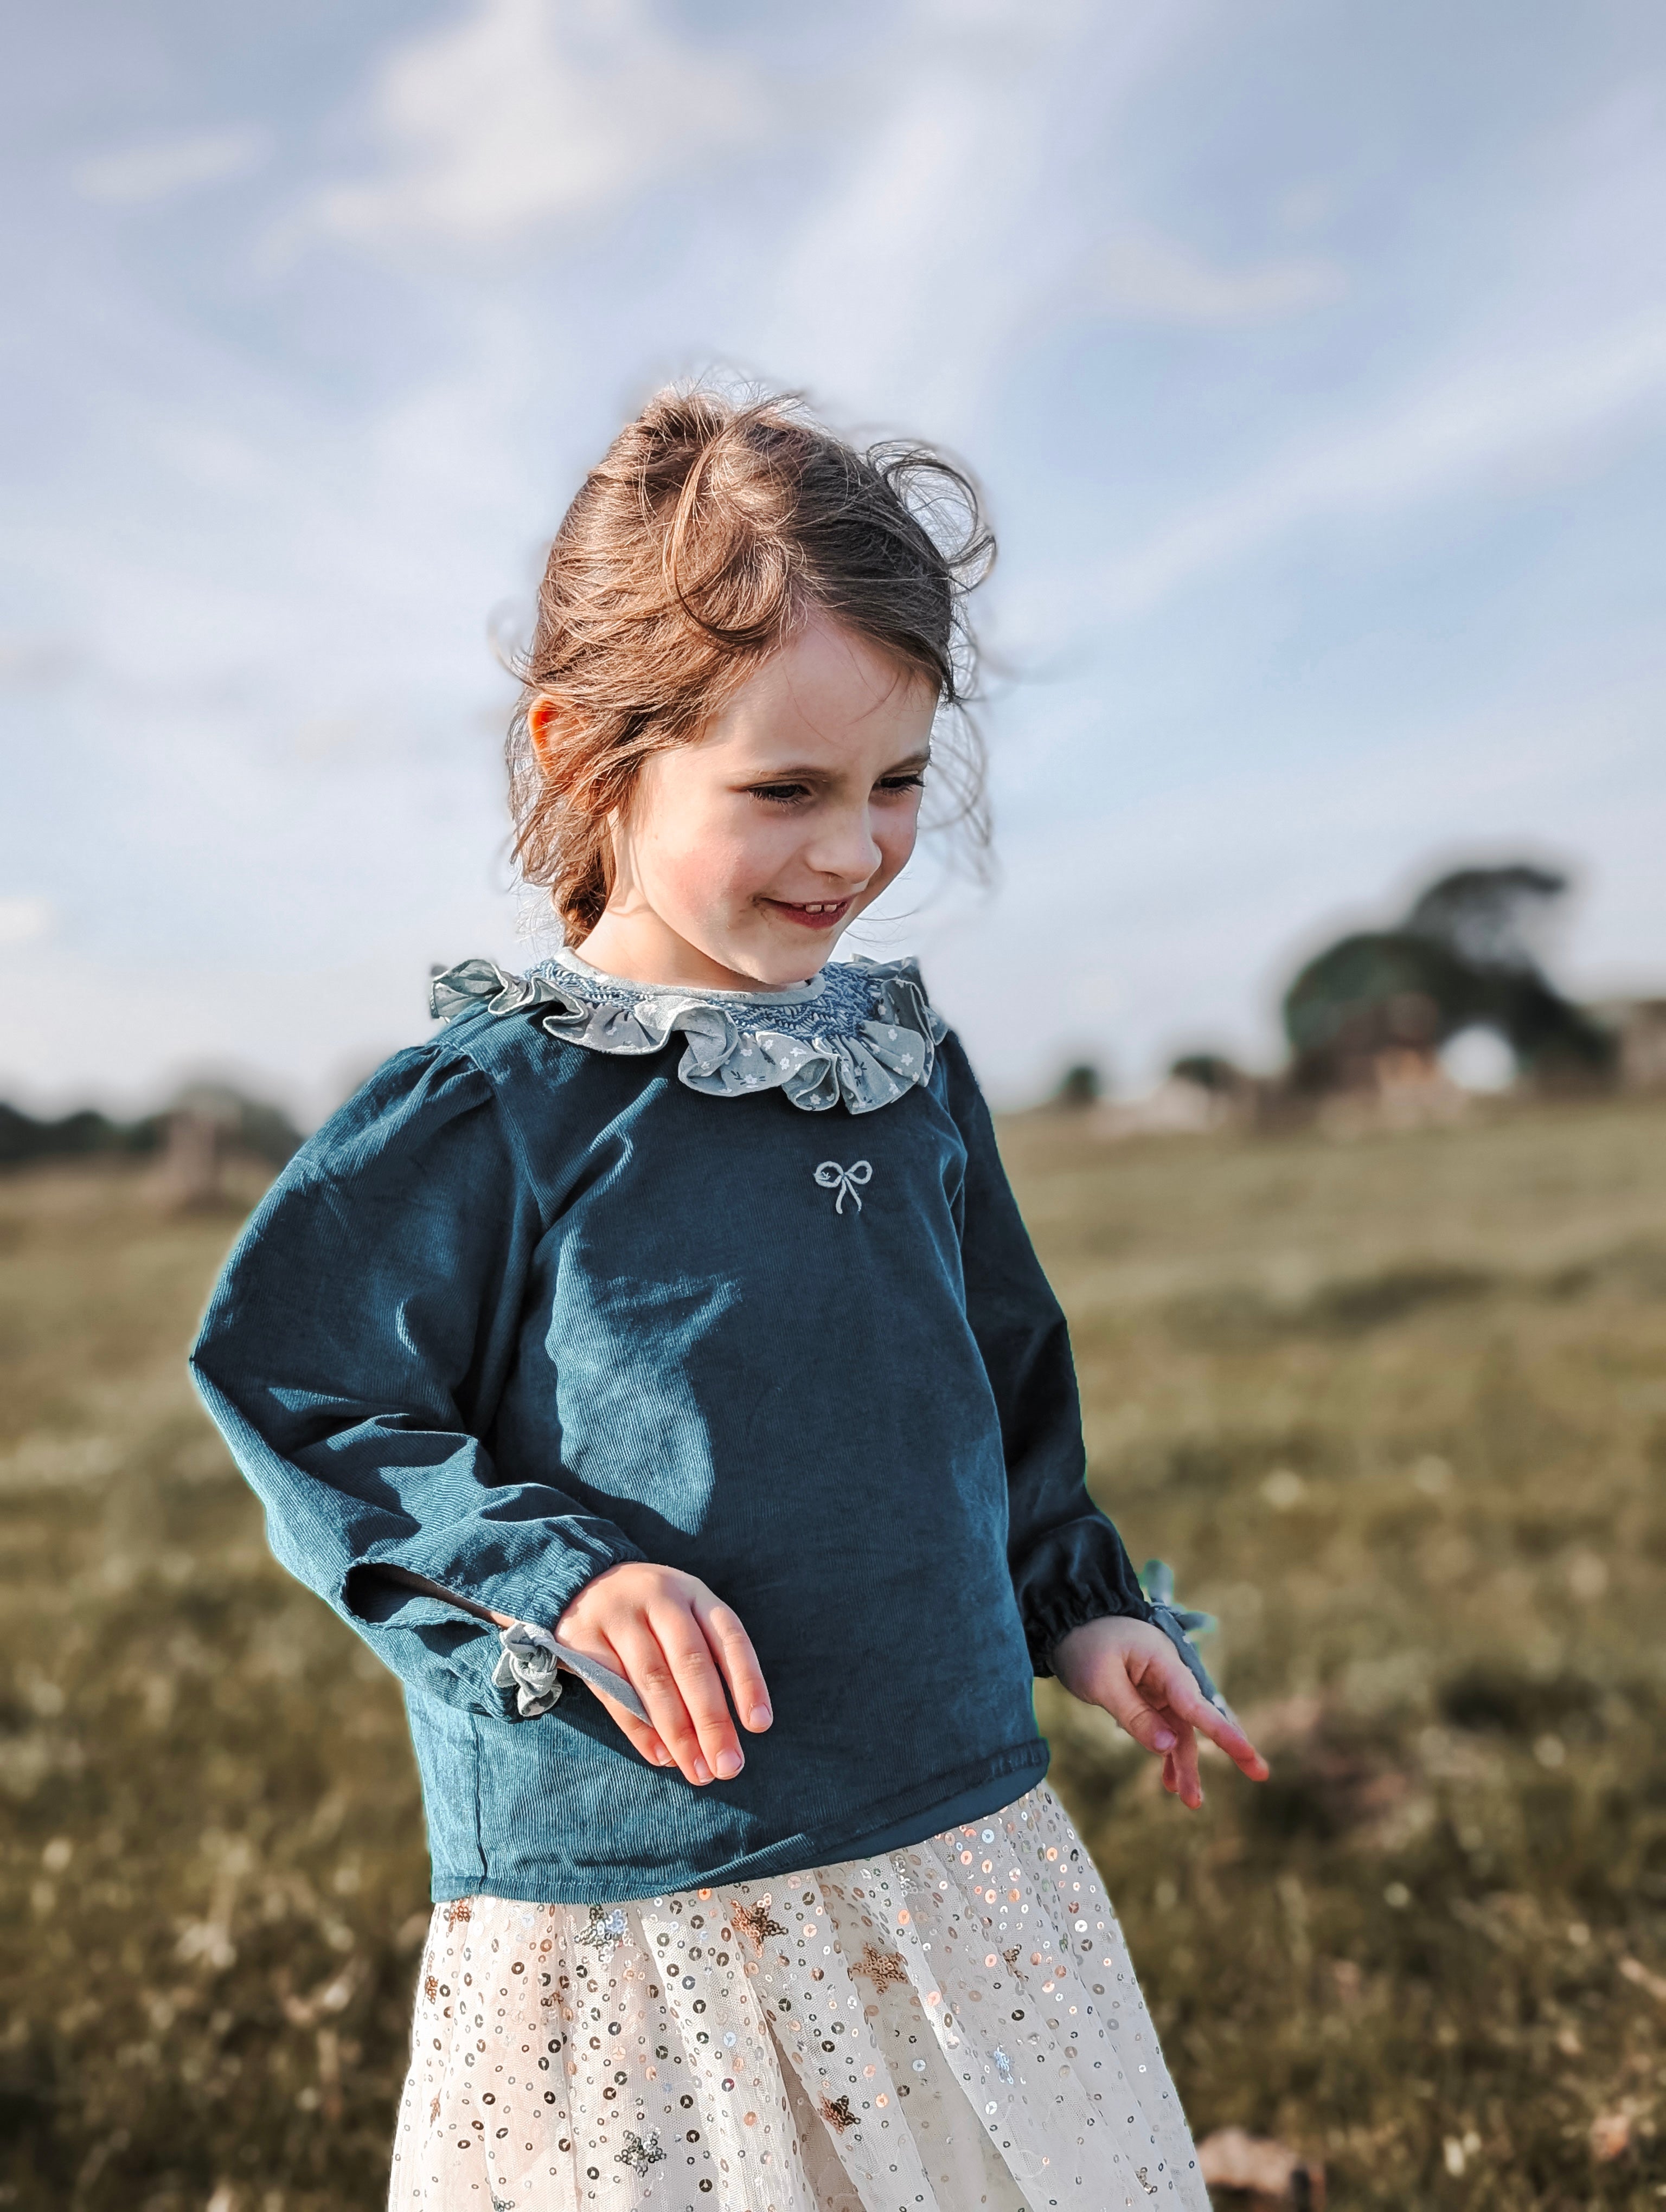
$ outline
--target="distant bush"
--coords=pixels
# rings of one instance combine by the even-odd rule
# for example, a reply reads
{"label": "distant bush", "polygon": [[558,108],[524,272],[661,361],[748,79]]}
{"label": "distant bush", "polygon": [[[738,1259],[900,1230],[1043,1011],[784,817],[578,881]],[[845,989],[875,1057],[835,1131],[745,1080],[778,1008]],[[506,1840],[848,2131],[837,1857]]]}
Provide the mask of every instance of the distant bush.
{"label": "distant bush", "polygon": [[1092,1107],[1102,1095],[1104,1085],[1101,1072],[1094,1064],[1083,1062],[1067,1068],[1054,1093],[1054,1104],[1067,1109],[1082,1109]]}
{"label": "distant bush", "polygon": [[98,1154],[141,1155],[156,1152],[162,1141],[163,1117],[154,1116],[130,1124],[117,1123],[94,1110],[84,1109],[55,1120],[39,1120],[4,1103],[0,1103],[0,1166],[14,1166],[47,1158],[83,1158]]}
{"label": "distant bush", "polygon": [[58,1119],[39,1119],[0,1101],[0,1170],[51,1158],[85,1158],[100,1156],[143,1157],[159,1154],[167,1146],[170,1122],[179,1112],[199,1116],[213,1123],[225,1148],[275,1167],[283,1165],[301,1143],[301,1134],[281,1109],[222,1085],[198,1085],[188,1088],[168,1110],[128,1122],[117,1121],[94,1109],[82,1109]]}

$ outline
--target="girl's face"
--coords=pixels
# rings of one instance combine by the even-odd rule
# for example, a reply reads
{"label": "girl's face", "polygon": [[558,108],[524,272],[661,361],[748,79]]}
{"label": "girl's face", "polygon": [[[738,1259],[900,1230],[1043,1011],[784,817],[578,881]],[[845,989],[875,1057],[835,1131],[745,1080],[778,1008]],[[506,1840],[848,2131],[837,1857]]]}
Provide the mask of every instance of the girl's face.
{"label": "girl's face", "polygon": [[896,878],[914,849],[936,690],[830,620],[808,624],[750,678],[696,741],[648,757],[623,820],[615,825],[615,884],[605,913],[581,950],[595,966],[641,981],[731,988],[783,988],[807,979],[825,962],[845,928]]}

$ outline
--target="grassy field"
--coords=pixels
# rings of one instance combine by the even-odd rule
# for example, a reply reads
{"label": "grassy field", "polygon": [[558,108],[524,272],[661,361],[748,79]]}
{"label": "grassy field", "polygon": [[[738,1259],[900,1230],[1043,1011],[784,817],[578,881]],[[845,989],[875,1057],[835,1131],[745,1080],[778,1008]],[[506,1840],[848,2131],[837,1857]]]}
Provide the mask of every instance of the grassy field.
{"label": "grassy field", "polygon": [[[1171,1806],[1103,1719],[1043,1689],[1055,1774],[1118,1899],[1195,2124],[1271,2132],[1326,2162],[1333,2207],[1633,2208],[1666,2199],[1666,1110],[1616,1105],[1519,1115],[1485,1126],[1356,1141],[1174,1139],[1106,1148],[1059,1116],[1016,1121],[1005,1133],[1021,1197],[1076,1331],[1097,1487],[1136,1553],[1173,1563],[1183,1597],[1221,1615],[1212,1663],[1276,1762],[1274,1783],[1256,1792],[1215,1761],[1201,1816]],[[161,1220],[131,1172],[42,1170],[0,1182],[0,1504],[5,1532],[0,1620],[0,2203],[35,2212],[370,2212],[378,2203],[426,1888],[414,1783],[393,1686],[346,1632],[266,1560],[257,1513],[188,1397],[179,1356],[235,1216]]]}

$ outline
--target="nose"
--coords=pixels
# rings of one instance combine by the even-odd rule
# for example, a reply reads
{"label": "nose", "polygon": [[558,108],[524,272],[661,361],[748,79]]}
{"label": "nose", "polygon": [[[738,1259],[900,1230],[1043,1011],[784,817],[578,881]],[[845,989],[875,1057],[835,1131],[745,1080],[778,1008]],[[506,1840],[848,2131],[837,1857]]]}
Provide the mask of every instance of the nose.
{"label": "nose", "polygon": [[866,805],[828,809],[818,813],[802,857],[815,872],[834,878],[855,890],[866,884],[881,865],[885,854],[875,837]]}

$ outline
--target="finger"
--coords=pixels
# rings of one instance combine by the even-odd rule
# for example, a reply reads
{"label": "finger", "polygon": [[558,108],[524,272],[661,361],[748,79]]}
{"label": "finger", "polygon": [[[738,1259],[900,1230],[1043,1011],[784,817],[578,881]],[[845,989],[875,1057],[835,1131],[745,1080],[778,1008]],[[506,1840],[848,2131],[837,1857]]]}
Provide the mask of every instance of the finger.
{"label": "finger", "polygon": [[[656,1767],[672,1765],[672,1757],[655,1728],[617,1704],[611,1695],[592,1684],[587,1684],[611,1718],[641,1756]],[[612,1644],[603,1632],[592,1627],[568,1631],[562,1642],[582,1656],[593,1659],[629,1681],[629,1672]]]}
{"label": "finger", "polygon": [[1173,1700],[1178,1716],[1225,1752],[1250,1779],[1266,1781],[1271,1771],[1239,1724],[1207,1701],[1189,1683],[1190,1697],[1181,1692]]}
{"label": "finger", "polygon": [[684,1778],[698,1786],[713,1780],[714,1771],[703,1754],[697,1729],[684,1700],[672,1660],[653,1625],[639,1614],[619,1625],[615,1641],[623,1663],[621,1669],[643,1703],[654,1729]]}
{"label": "finger", "polygon": [[736,1714],[749,1730],[758,1733],[770,1727],[773,1717],[771,1702],[756,1652],[739,1618],[732,1608],[720,1602],[702,1605],[696,1601],[696,1612],[728,1691]]}
{"label": "finger", "polygon": [[649,1619],[674,1673],[681,1699],[693,1723],[701,1754],[710,1775],[727,1781],[739,1774],[745,1762],[725,1694],[724,1685],[701,1622],[691,1607],[673,1604],[651,1611]]}
{"label": "finger", "polygon": [[1190,1727],[1183,1727],[1179,1741],[1173,1757],[1177,1776],[1177,1794],[1184,1804],[1195,1810],[1202,1807],[1203,1796],[1199,1773],[1196,1735]]}
{"label": "finger", "polygon": [[1251,1780],[1266,1780],[1270,1770],[1236,1720],[1202,1696],[1195,1679],[1171,1645],[1146,1657],[1140,1671],[1139,1688],[1154,1706],[1166,1706],[1176,1721],[1197,1729],[1224,1751]]}
{"label": "finger", "polygon": [[1177,1740],[1177,1731],[1170,1720],[1149,1697],[1141,1694],[1120,1669],[1116,1669],[1104,1686],[1098,1702],[1138,1743],[1155,1755],[1164,1756],[1172,1750]]}
{"label": "finger", "polygon": [[1177,1794],[1179,1784],[1174,1757],[1171,1753],[1164,1755],[1163,1763],[1162,1774],[1163,1788],[1170,1795]]}

